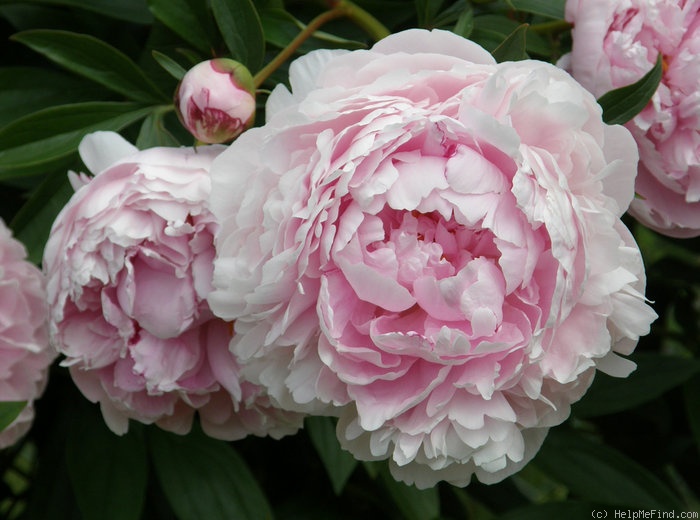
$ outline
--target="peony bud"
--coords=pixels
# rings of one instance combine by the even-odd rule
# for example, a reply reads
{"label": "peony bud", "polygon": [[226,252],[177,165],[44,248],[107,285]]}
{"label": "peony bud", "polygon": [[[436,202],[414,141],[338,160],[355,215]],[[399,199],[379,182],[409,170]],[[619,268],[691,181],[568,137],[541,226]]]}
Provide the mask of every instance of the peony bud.
{"label": "peony bud", "polygon": [[221,58],[210,60],[200,63],[188,71],[180,82],[175,94],[175,104],[180,121],[196,139],[204,143],[220,143],[231,141],[253,124],[255,112],[255,89],[252,76],[246,67],[234,60]]}

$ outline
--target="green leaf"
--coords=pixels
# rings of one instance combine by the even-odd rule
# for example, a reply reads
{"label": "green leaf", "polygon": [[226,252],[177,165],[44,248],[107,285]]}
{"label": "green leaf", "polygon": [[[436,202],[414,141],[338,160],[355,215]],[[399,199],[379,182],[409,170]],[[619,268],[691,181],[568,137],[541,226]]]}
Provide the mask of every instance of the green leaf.
{"label": "green leaf", "polygon": [[617,506],[653,509],[672,509],[681,507],[677,498],[662,481],[636,462],[608,446],[594,442],[579,434],[555,429],[550,432],[540,451],[534,460],[535,464],[551,477],[561,482],[568,487],[571,493],[581,500],[588,500]]}
{"label": "green leaf", "polygon": [[[151,15],[144,4],[142,0],[121,0],[119,1],[109,0],[22,0],[21,4],[50,5],[75,7],[91,11],[105,16],[139,24],[150,24],[153,20]],[[0,0],[0,5],[13,4],[18,4],[17,0]]]}
{"label": "green leaf", "polygon": [[692,377],[700,372],[700,361],[657,354],[638,354],[630,358],[637,363],[637,369],[627,378],[615,378],[600,372],[596,374],[594,382],[589,390],[581,400],[573,406],[572,412],[576,417],[589,418],[614,413],[633,408],[658,397],[667,391],[682,384]]}
{"label": "green leaf", "polygon": [[392,477],[386,465],[382,468],[381,475],[382,482],[392,499],[394,504],[398,510],[406,520],[431,520],[438,519],[440,515],[440,501],[437,487],[420,490],[416,488],[397,481]]}
{"label": "green leaf", "polygon": [[178,81],[182,80],[187,71],[179,64],[174,60],[166,55],[155,50],[152,50],[152,55],[159,65]]}
{"label": "green leaf", "polygon": [[182,144],[171,134],[165,126],[164,119],[166,112],[160,111],[151,114],[146,118],[142,124],[136,143],[136,146],[140,149],[150,148],[159,146],[176,147]]}
{"label": "green leaf", "polygon": [[126,112],[79,129],[41,139],[5,150],[0,151],[0,180],[8,179],[44,173],[53,169],[58,164],[63,164],[71,154],[75,153],[80,142],[85,135],[98,130],[109,131],[119,131],[131,124],[147,116],[154,109],[147,107]]}
{"label": "green leaf", "polygon": [[206,3],[200,0],[148,0],[148,6],[153,15],[169,28],[200,51],[210,56],[217,46],[215,38],[215,27]]}
{"label": "green leaf", "polygon": [[0,128],[16,119],[45,108],[62,104],[74,103],[90,99],[96,99],[105,93],[92,83],[65,73],[47,68],[29,67],[6,67],[0,69]]}
{"label": "green leaf", "polygon": [[251,0],[210,0],[215,19],[225,42],[233,58],[246,66],[253,74],[261,68],[263,62],[265,50],[265,40],[260,18]]}
{"label": "green leaf", "polygon": [[437,14],[444,0],[414,0],[419,26],[422,27],[427,28],[432,26],[433,20]]}
{"label": "green leaf", "polygon": [[507,3],[511,5],[515,10],[536,14],[555,19],[564,19],[566,0],[507,0]]}
{"label": "green leaf", "polygon": [[247,466],[229,444],[205,436],[199,429],[185,436],[179,436],[154,428],[149,428],[149,436],[154,467],[162,488],[171,506],[179,520],[261,520],[273,518],[272,511],[264,495]]}
{"label": "green leaf", "polygon": [[92,36],[65,31],[37,29],[21,32],[12,36],[13,40],[20,42],[69,70],[83,76],[127,97],[132,100],[147,102],[160,102],[168,100],[134,62],[120,51],[104,42]]}
{"label": "green leaf", "polygon": [[[285,47],[307,26],[283,9],[270,8],[259,11],[266,42],[281,49]],[[321,31],[315,31],[312,36],[301,45],[299,52],[303,53],[320,48],[337,48],[354,49],[367,47],[364,43],[347,39]]]}
{"label": "green leaf", "polygon": [[26,247],[29,261],[35,264],[41,264],[44,248],[50,232],[51,227],[56,217],[74,193],[73,189],[68,181],[66,170],[62,169],[46,177],[11,221],[11,226],[15,235]]}
{"label": "green leaf", "polygon": [[110,432],[94,406],[75,420],[69,431],[66,448],[66,457],[68,473],[83,520],[136,520],[140,518],[146,494],[148,475],[148,461],[145,440],[140,429],[132,428],[130,432],[120,437]]}
{"label": "green leaf", "polygon": [[656,91],[661,80],[663,72],[662,57],[659,52],[655,66],[636,83],[610,91],[599,98],[598,102],[603,110],[603,120],[609,124],[623,124],[631,120],[644,109]]}
{"label": "green leaf", "polygon": [[[517,29],[522,25],[516,21],[500,15],[486,14],[474,17],[474,26],[470,38],[478,43],[491,52],[496,48]],[[548,56],[552,53],[549,43],[538,34],[528,30],[527,36],[526,49],[529,54],[535,54],[543,56]]]}
{"label": "green leaf", "polygon": [[305,427],[318,454],[331,480],[332,486],[336,495],[340,495],[347,481],[359,462],[348,452],[344,451],[340,446],[335,433],[335,425],[333,420],[329,417],[316,416],[318,417],[308,417],[305,421]]}
{"label": "green leaf", "polygon": [[28,403],[25,401],[4,401],[0,403],[0,431],[5,429],[16,419]]}
{"label": "green leaf", "polygon": [[468,7],[461,13],[453,29],[453,32],[465,38],[469,38],[473,30],[474,26],[474,15],[473,8]]}
{"label": "green leaf", "polygon": [[492,51],[492,54],[497,62],[516,61],[528,59],[528,56],[526,52],[526,37],[528,29],[528,24],[522,24],[515,29],[497,48]]}

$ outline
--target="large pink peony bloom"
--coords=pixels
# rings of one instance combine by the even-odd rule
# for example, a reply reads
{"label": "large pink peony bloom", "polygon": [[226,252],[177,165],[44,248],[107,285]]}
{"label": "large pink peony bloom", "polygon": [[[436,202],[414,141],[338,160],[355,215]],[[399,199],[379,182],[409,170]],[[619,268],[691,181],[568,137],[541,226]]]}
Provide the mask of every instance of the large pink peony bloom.
{"label": "large pink peony bloom", "polygon": [[0,219],[0,401],[27,401],[27,405],[13,423],[0,433],[0,448],[6,447],[17,441],[31,426],[34,416],[33,402],[40,396],[46,386],[49,365],[57,355],[49,346],[47,320],[48,316],[44,279],[39,269],[27,261],[24,246],[13,237],[4,222]]}
{"label": "large pink peony bloom", "polygon": [[610,90],[633,83],[651,69],[660,52],[662,56],[664,71],[660,86],[647,107],[627,125],[639,145],[640,161],[636,190],[640,196],[631,203],[630,212],[645,225],[670,236],[687,237],[700,235],[700,0],[567,0],[566,19],[574,24],[572,53],[561,62],[580,83],[598,97]]}
{"label": "large pink peony bloom", "polygon": [[44,265],[48,278],[51,340],[66,357],[62,364],[70,367],[72,377],[86,397],[99,404],[108,426],[118,434],[127,431],[129,417],[179,433],[188,432],[196,409],[199,413],[204,431],[217,438],[236,439],[248,434],[280,436],[295,431],[301,419],[271,407],[261,388],[240,379],[238,364],[227,348],[231,334],[230,325],[212,315],[205,298],[211,288],[214,252],[213,235],[218,225],[206,205],[210,190],[209,168],[214,157],[222,151],[222,146],[191,148],[154,148],[140,152],[116,134],[104,132],[87,136],[80,145],[81,157],[97,177],[72,178],[78,189],[54,223],[44,256]]}
{"label": "large pink peony bloom", "polygon": [[619,218],[631,201],[637,155],[634,142],[624,127],[603,125],[597,101],[558,67],[533,61],[497,64],[484,49],[449,32],[413,30],[390,36],[366,52],[317,51],[295,61],[290,70],[292,93],[279,86],[269,100],[267,125],[245,132],[212,166],[212,210],[220,220],[211,304],[214,313],[237,322],[231,349],[245,362],[244,373],[268,388],[272,398],[293,409],[340,414],[337,433],[343,446],[364,460],[389,458],[393,476],[423,488],[442,480],[465,486],[474,473],[483,482],[495,482],[521,468],[536,453],[549,427],[562,422],[590,384],[596,367],[615,375],[628,375],[631,363],[616,355],[630,353],[655,316],[643,298],[645,278],[638,248]]}

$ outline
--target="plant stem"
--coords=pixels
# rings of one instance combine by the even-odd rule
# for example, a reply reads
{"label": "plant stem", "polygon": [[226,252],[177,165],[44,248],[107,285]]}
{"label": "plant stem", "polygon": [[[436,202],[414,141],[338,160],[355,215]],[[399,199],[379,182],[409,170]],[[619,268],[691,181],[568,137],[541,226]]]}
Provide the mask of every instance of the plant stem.
{"label": "plant stem", "polygon": [[329,0],[330,9],[319,15],[310,22],[286,47],[253,77],[255,88],[259,88],[266,79],[280,66],[292,56],[301,45],[305,41],[317,30],[326,23],[339,17],[347,17],[368,33],[374,40],[379,40],[391,34],[384,26],[369,13],[347,0]]}

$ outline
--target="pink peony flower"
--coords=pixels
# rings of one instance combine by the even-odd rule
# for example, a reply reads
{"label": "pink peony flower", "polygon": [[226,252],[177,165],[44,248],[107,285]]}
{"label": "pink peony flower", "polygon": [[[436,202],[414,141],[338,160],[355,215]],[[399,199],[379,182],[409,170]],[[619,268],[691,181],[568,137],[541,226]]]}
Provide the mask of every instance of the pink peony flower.
{"label": "pink peony flower", "polygon": [[636,82],[651,69],[660,53],[662,57],[664,70],[661,83],[648,106],[627,125],[639,145],[640,159],[636,190],[640,196],[631,203],[630,212],[645,225],[669,236],[688,237],[700,235],[700,0],[567,0],[566,19],[574,24],[572,53],[566,56],[560,64],[569,70],[580,83],[598,97],[610,90]]}
{"label": "pink peony flower", "polygon": [[634,365],[615,353],[629,354],[656,316],[643,299],[645,279],[639,250],[619,218],[632,199],[637,151],[626,129],[603,124],[596,100],[558,67],[533,61],[498,64],[479,46],[445,31],[409,30],[386,38],[367,51],[317,51],[295,61],[290,68],[291,93],[279,86],[269,99],[266,126],[249,130],[216,159],[212,167],[212,211],[220,219],[211,306],[217,315],[237,321],[231,347],[244,363],[243,373],[266,387],[272,399],[292,409],[341,415],[337,431],[341,444],[361,460],[389,459],[394,477],[424,488],[443,480],[465,486],[474,473],[482,482],[495,482],[517,471],[535,455],[549,427],[561,423],[588,387],[596,368],[625,377]]}
{"label": "pink peony flower", "polygon": [[207,207],[210,185],[209,166],[223,146],[191,148],[154,148],[140,152],[117,134],[104,132],[88,135],[80,145],[81,157],[97,177],[73,178],[77,191],[55,221],[44,254],[44,265],[48,278],[51,336],[76,384],[88,399],[99,403],[108,426],[116,433],[126,433],[130,417],[178,433],[187,433],[197,410],[205,433],[223,439],[238,439],[248,434],[280,436],[295,431],[302,419],[269,406],[269,401],[260,388],[240,378],[238,364],[227,348],[231,334],[231,325],[213,316],[205,299],[210,290],[214,256],[213,237],[217,224]]}
{"label": "pink peony flower", "polygon": [[175,96],[175,103],[179,120],[195,138],[204,143],[220,143],[231,141],[253,124],[256,106],[255,101],[255,89],[250,71],[241,64],[232,60],[223,58],[210,60],[200,63],[188,71],[179,84]]}
{"label": "pink peony flower", "polygon": [[10,425],[0,433],[0,449],[10,446],[29,430],[34,417],[33,403],[43,392],[47,382],[49,366],[57,355],[49,346],[48,337],[46,295],[43,276],[38,268],[27,261],[24,246],[12,236],[10,231],[0,218],[0,401],[27,401],[27,405]]}

